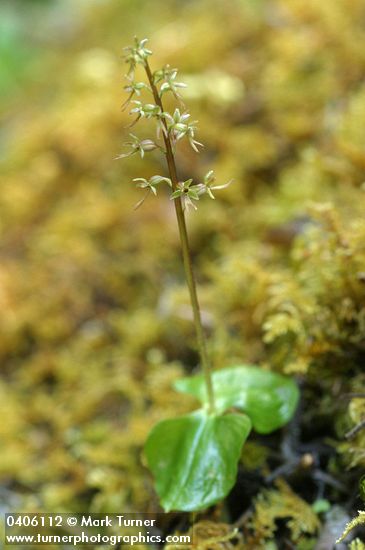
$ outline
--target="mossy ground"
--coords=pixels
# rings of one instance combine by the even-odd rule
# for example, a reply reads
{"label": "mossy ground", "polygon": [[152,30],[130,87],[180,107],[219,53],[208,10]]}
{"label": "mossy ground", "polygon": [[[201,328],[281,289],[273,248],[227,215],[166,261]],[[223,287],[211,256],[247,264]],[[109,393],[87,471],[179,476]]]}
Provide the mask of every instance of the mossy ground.
{"label": "mossy ground", "polygon": [[[216,368],[240,362],[256,363],[298,377],[303,400],[291,425],[269,437],[252,437],[244,449],[237,484],[227,501],[200,519],[199,548],[327,549],[362,505],[357,486],[365,466],[365,429],[345,437],[365,416],[365,398],[350,395],[365,393],[365,244],[364,197],[365,140],[364,33],[365,7],[362,0],[235,0],[155,1],[120,1],[40,4],[20,1],[4,3],[4,16],[13,30],[4,40],[7,68],[1,113],[4,117],[1,145],[3,162],[0,198],[1,258],[0,277],[1,439],[0,472],[4,507],[34,511],[155,512],[159,509],[150,476],[143,463],[142,446],[151,427],[159,420],[189,410],[193,403],[177,397],[170,386],[174,379],[197,368],[197,353],[172,204],[162,193],[135,212],[132,207],[140,197],[130,180],[166,170],[158,153],[122,162],[113,160],[121,151],[130,118],[118,108],[123,103],[121,50],[136,35],[149,37],[155,68],[167,63],[178,67],[189,85],[184,97],[199,125],[198,139],[206,145],[200,155],[182,147],[177,158],[181,178],[197,177],[214,167],[219,181],[235,180],[215,201],[201,201],[198,212],[189,214],[188,222],[210,352]],[[231,539],[229,525],[236,522],[240,531]]]}

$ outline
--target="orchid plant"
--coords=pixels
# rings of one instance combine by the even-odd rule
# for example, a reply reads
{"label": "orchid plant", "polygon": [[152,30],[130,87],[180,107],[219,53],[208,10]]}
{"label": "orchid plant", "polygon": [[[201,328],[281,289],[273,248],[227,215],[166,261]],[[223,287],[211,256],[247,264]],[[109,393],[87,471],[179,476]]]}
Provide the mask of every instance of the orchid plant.
{"label": "orchid plant", "polygon": [[[196,210],[198,201],[205,195],[215,200],[214,192],[226,188],[231,182],[216,185],[213,170],[209,171],[200,182],[194,182],[192,178],[182,181],[178,177],[175,155],[176,147],[185,140],[196,153],[202,145],[196,138],[197,122],[191,120],[180,95],[186,84],[176,81],[178,70],[168,66],[152,71],[149,61],[152,52],[147,46],[147,39],[139,40],[135,38],[133,46],[125,48],[125,60],[128,65],[126,91],[128,96],[122,108],[131,107],[130,114],[135,117],[131,126],[135,126],[141,118],[149,119],[156,124],[156,137],[139,138],[132,133],[127,143],[128,151],[117,158],[124,158],[137,154],[143,159],[145,155],[153,151],[160,151],[166,157],[167,175],[153,175],[148,179],[137,177],[133,182],[146,192],[136,206],[140,206],[149,195],[155,195],[164,184],[168,190],[174,205],[181,244],[183,261],[193,314],[202,373],[178,380],[175,385],[176,391],[194,396],[202,406],[188,415],[162,420],[152,430],[144,447],[147,463],[155,479],[155,486],[164,510],[196,511],[210,506],[224,498],[234,485],[243,445],[252,428],[264,435],[281,427],[289,421],[295,411],[298,399],[298,387],[290,378],[250,365],[238,365],[213,371],[207,350],[206,337],[202,323],[196,282],[192,264],[185,214],[189,208]],[[179,104],[172,113],[165,110],[162,99],[167,94],[171,94]],[[135,79],[138,67],[144,69],[145,81]],[[146,93],[150,97],[144,102]]]}

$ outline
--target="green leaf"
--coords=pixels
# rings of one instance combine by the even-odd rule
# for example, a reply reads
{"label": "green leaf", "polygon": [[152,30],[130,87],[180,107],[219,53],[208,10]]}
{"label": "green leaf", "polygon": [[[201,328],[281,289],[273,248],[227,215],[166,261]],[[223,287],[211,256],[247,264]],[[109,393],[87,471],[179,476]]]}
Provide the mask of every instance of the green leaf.
{"label": "green leaf", "polygon": [[[214,371],[212,375],[216,406],[219,413],[233,407],[242,410],[250,417],[254,429],[259,433],[267,434],[283,426],[290,420],[294,413],[298,402],[299,392],[297,385],[291,378],[253,366],[238,366],[225,369]],[[177,391],[193,395],[205,405],[208,401],[203,375],[192,376],[175,381],[174,387]]]}
{"label": "green leaf", "polygon": [[225,497],[236,482],[237,466],[243,444],[251,430],[251,422],[247,416],[239,413],[220,415],[211,415],[201,409],[191,414],[173,419],[167,419],[157,424],[150,433],[145,446],[145,453],[149,467],[155,478],[156,490],[160,498],[161,503],[166,512],[171,510],[194,511],[206,508]]}

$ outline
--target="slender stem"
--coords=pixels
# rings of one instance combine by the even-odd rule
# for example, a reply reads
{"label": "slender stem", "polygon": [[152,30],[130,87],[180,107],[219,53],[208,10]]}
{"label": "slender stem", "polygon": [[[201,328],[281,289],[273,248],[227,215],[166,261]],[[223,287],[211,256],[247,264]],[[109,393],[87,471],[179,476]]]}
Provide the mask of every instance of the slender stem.
{"label": "slender stem", "polygon": [[[214,395],[211,372],[211,367],[206,346],[206,340],[202,324],[200,308],[197,294],[195,277],[193,270],[185,217],[181,199],[179,196],[174,202],[182,250],[183,260],[186,278],[189,290],[200,357],[207,390],[210,412],[214,412],[215,408]],[[174,155],[172,146],[165,119],[163,119],[164,131],[162,132],[166,151],[165,151],[167,163],[173,190],[177,190],[178,179]],[[156,86],[154,82],[151,70],[146,60],[145,69],[153,94],[155,102],[163,112],[163,105]]]}

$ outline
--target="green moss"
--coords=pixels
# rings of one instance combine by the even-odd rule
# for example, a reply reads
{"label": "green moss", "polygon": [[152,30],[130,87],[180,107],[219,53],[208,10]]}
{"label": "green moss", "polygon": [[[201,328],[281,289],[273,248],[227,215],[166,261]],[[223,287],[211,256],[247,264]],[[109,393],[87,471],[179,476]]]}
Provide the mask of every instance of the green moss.
{"label": "green moss", "polygon": [[[129,511],[158,510],[141,452],[148,431],[159,419],[190,411],[190,403],[177,400],[170,383],[197,366],[187,297],[182,280],[178,242],[169,202],[162,196],[133,211],[139,196],[128,182],[138,173],[142,178],[164,170],[153,153],[142,166],[135,157],[123,165],[113,160],[120,152],[129,115],[119,111],[121,98],[119,50],[136,34],[149,34],[160,65],[169,61],[198,82],[202,75],[209,75],[212,91],[223,74],[233,78],[239,92],[222,100],[206,92],[191,98],[193,118],[199,119],[205,150],[198,156],[184,148],[180,153],[181,170],[199,178],[212,162],[219,181],[236,178],[221,200],[202,205],[200,218],[190,215],[191,240],[202,292],[202,311],[215,367],[259,361],[271,369],[296,375],[302,381],[304,401],[299,421],[308,441],[315,426],[314,441],[330,442],[337,453],[322,467],[348,485],[347,468],[357,481],[365,464],[365,430],[361,430],[348,440],[344,436],[363,419],[363,401],[344,397],[350,392],[365,392],[363,369],[365,317],[365,260],[363,119],[364,103],[363,0],[274,0],[270,2],[167,2],[113,2],[89,4],[80,11],[80,30],[71,32],[66,46],[58,37],[39,59],[42,69],[26,88],[18,88],[2,107],[7,122],[2,133],[3,174],[0,195],[1,264],[0,273],[0,339],[2,444],[0,480],[19,496],[21,510]],[[270,447],[264,453],[251,446],[250,467],[265,475]],[[341,492],[327,487],[331,501],[349,500]],[[279,432],[273,446],[280,448]]]}

